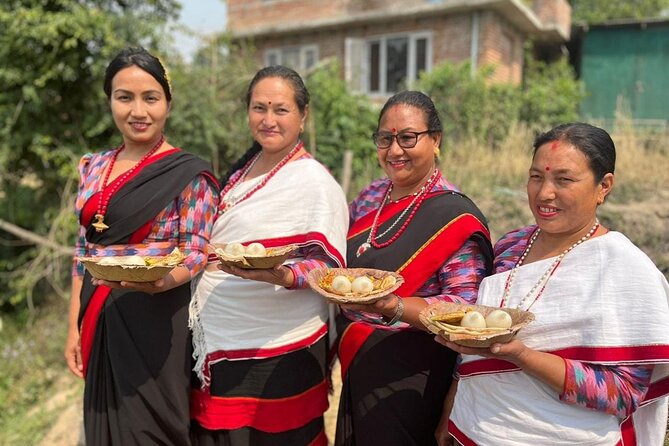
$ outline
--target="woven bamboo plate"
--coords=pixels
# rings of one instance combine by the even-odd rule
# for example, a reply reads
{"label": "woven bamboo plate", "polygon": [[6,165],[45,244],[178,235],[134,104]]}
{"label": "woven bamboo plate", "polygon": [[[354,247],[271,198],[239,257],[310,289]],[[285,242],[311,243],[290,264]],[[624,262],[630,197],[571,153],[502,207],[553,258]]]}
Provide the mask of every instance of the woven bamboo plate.
{"label": "woven bamboo plate", "polygon": [[[339,304],[355,303],[364,304],[373,303],[396,290],[403,284],[404,278],[399,274],[394,272],[365,268],[319,268],[309,272],[307,279],[308,283],[313,290],[325,297],[330,301]],[[371,293],[360,294],[351,292],[343,294],[339,294],[334,291],[331,286],[332,279],[338,275],[347,276],[351,281],[355,278],[363,275],[369,277],[375,286]],[[389,277],[394,278],[394,284],[392,279],[383,285],[383,279]]]}
{"label": "woven bamboo plate", "polygon": [[149,266],[127,265],[100,265],[99,262],[102,258],[88,257],[78,259],[91,274],[94,278],[109,281],[118,282],[122,281],[135,282],[152,282],[160,279],[167,275],[176,265],[159,265]]}
{"label": "woven bamboo plate", "polygon": [[230,256],[224,252],[226,244],[211,244],[214,252],[222,264],[247,269],[270,269],[282,264],[289,258],[292,252],[296,249],[296,245],[289,245],[280,247],[266,248],[266,255],[262,256],[253,256],[246,254],[239,256]]}
{"label": "woven bamboo plate", "polygon": [[423,309],[419,315],[421,322],[433,333],[440,335],[445,339],[460,345],[471,347],[488,347],[495,343],[506,343],[513,339],[519,330],[533,321],[535,317],[533,313],[515,308],[502,308],[511,316],[512,324],[509,329],[490,328],[476,329],[458,326],[434,320],[435,316],[443,315],[460,311],[475,310],[479,312],[485,317],[491,312],[500,308],[487,306],[445,302],[437,302]]}

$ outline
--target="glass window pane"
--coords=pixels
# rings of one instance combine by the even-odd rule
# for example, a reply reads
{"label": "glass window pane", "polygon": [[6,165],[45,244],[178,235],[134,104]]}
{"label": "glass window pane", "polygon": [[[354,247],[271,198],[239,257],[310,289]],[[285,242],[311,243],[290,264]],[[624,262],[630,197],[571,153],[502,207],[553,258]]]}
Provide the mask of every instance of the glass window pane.
{"label": "glass window pane", "polygon": [[387,63],[386,72],[386,93],[393,93],[399,91],[404,86],[404,82],[407,76],[408,64],[408,38],[394,38],[386,40],[387,50],[387,55],[386,59]]}
{"label": "glass window pane", "polygon": [[300,53],[299,48],[291,47],[293,48],[286,48],[282,49],[282,63],[283,65],[296,70],[300,70]]}
{"label": "glass window pane", "polygon": [[312,67],[316,64],[316,52],[315,50],[310,48],[311,49],[306,49],[304,52],[304,66],[301,68],[308,69]]}
{"label": "glass window pane", "polygon": [[416,40],[416,59],[415,63],[416,69],[416,77],[418,77],[420,73],[426,70],[427,64],[427,39],[421,38]]}
{"label": "glass window pane", "polygon": [[370,65],[369,92],[378,92],[380,89],[380,42],[371,42],[370,45]]}

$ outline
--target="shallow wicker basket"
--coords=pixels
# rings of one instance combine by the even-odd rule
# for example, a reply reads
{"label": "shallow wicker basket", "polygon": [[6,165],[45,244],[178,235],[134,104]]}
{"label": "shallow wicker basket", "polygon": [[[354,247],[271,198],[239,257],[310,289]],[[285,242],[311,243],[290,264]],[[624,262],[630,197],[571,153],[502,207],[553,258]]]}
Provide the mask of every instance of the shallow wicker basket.
{"label": "shallow wicker basket", "polygon": [[[375,302],[390,293],[398,289],[404,283],[404,278],[399,274],[395,272],[366,268],[319,268],[309,272],[307,279],[308,283],[313,290],[325,297],[330,301],[339,304],[357,303],[358,304],[367,304]],[[321,286],[321,280],[329,275],[333,276],[342,275],[354,278],[365,275],[374,279],[381,280],[385,277],[390,276],[395,277],[395,285],[381,289],[375,289],[373,292],[362,295],[350,292],[343,295],[335,293]]]}
{"label": "shallow wicker basket", "polygon": [[152,282],[160,279],[167,275],[176,265],[168,266],[163,265],[149,266],[119,265],[100,265],[99,262],[102,258],[88,257],[78,259],[91,274],[94,278],[109,281],[118,282],[122,281],[133,282]]}
{"label": "shallow wicker basket", "polygon": [[220,250],[214,252],[222,264],[247,269],[268,269],[273,268],[284,263],[296,248],[294,245],[289,245],[280,247],[266,248],[266,255],[262,256],[255,256],[245,255],[238,257],[229,256],[219,251],[225,249],[226,244],[212,244],[213,248]]}
{"label": "shallow wicker basket", "polygon": [[432,332],[441,336],[445,339],[460,345],[471,347],[488,347],[495,343],[506,343],[513,339],[519,330],[529,324],[534,320],[534,314],[530,312],[513,308],[502,308],[511,316],[512,322],[512,326],[506,330],[489,333],[482,333],[478,334],[468,333],[449,333],[432,320],[432,317],[443,314],[466,310],[475,310],[481,313],[485,317],[491,312],[500,308],[487,306],[445,302],[438,302],[428,306],[420,312],[419,317],[422,323]]}

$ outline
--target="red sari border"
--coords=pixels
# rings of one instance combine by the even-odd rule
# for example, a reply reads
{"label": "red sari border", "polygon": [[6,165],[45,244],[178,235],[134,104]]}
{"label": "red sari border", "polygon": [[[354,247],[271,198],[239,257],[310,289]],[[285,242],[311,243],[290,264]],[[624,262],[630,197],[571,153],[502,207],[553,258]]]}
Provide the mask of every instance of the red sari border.
{"label": "red sari border", "polygon": [[[312,420],[323,415],[329,406],[328,399],[328,384],[326,379],[301,394],[285,398],[275,399],[268,399],[244,397],[213,397],[206,391],[193,389],[191,395],[191,413],[193,418],[206,429],[214,430],[223,429],[230,430],[245,427],[251,427],[264,432],[277,433],[302,427]],[[322,444],[317,442],[313,444]]]}
{"label": "red sari border", "polygon": [[[574,347],[546,352],[568,359],[597,363],[645,363],[649,364],[661,362],[669,362],[669,345],[618,347]],[[485,374],[520,370],[516,365],[504,360],[491,358],[471,361],[461,364],[458,369],[460,376],[464,377]],[[667,389],[669,392],[669,382],[666,382]]]}
{"label": "red sari border", "polygon": [[462,214],[446,224],[428,240],[396,271],[404,277],[405,281],[395,293],[401,296],[410,296],[423,285],[428,278],[443,264],[444,260],[450,258],[475,232],[480,232],[489,237],[489,233],[486,227],[474,216],[470,214]]}
{"label": "red sari border", "polygon": [[[343,256],[327,239],[324,234],[317,232],[311,232],[304,234],[268,239],[249,240],[247,243],[257,242],[261,243],[268,248],[280,247],[290,245],[295,245],[299,247],[316,244],[322,247],[327,255],[335,261],[342,268],[345,264],[345,260]],[[214,254],[209,254],[208,263],[217,262],[219,258]]]}
{"label": "red sari border", "polygon": [[102,309],[107,298],[111,292],[111,288],[106,286],[97,286],[92,296],[85,313],[82,319],[80,333],[80,344],[84,378],[87,376],[88,364],[90,357],[98,321]]}
{"label": "red sari border", "polygon": [[278,356],[311,346],[320,340],[328,331],[328,326],[325,324],[311,335],[296,342],[289,344],[273,348],[262,348],[231,350],[221,350],[208,354],[205,363],[203,372],[207,382],[209,381],[211,373],[210,370],[211,365],[224,360],[241,360],[269,358]]}

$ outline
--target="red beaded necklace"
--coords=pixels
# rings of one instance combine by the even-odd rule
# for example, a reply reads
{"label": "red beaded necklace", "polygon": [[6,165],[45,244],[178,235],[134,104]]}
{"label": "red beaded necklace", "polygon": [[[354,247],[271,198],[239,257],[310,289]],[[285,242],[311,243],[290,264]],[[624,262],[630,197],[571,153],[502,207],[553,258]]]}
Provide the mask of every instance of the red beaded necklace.
{"label": "red beaded necklace", "polygon": [[259,190],[266,185],[271,178],[303,148],[303,142],[299,140],[295,147],[287,154],[268,172],[262,181],[238,199],[225,199],[226,195],[230,195],[245,179],[248,174],[259,158],[262,152],[258,152],[244,167],[242,172],[235,180],[228,182],[221,193],[221,208],[218,212],[221,214],[250,197]]}
{"label": "red beaded necklace", "polygon": [[118,147],[115,151],[110,162],[99,190],[97,211],[94,217],[96,220],[92,225],[98,232],[102,232],[110,227],[104,223],[104,217],[106,213],[109,201],[119,187],[123,185],[128,177],[141,165],[161,147],[165,140],[162,134],[155,146],[149,151],[132,167],[117,178],[112,184],[109,191],[105,192],[110,175],[114,167],[117,158],[119,154],[125,147],[125,143]]}
{"label": "red beaded necklace", "polygon": [[[403,233],[415,215],[423,201],[427,198],[428,194],[441,177],[440,171],[436,168],[427,182],[414,197],[412,201],[397,218],[390,227],[381,234],[377,235],[380,225],[377,225],[378,221],[386,202],[388,202],[392,191],[392,182],[389,186],[384,196],[380,206],[376,214],[366,241],[361,245],[356,252],[356,256],[359,257],[371,247],[380,249],[390,245]],[[411,209],[410,214],[395,234],[386,241],[380,243],[376,240],[382,237],[395,227],[402,219],[409,209]]]}

